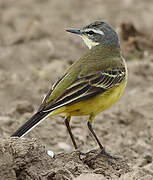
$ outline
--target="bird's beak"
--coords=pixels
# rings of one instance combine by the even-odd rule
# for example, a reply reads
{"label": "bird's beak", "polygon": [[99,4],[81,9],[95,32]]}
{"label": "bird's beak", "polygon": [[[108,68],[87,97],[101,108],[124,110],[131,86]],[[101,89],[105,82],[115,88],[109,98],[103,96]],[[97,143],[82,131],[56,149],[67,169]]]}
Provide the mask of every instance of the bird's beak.
{"label": "bird's beak", "polygon": [[81,35],[81,33],[80,29],[69,29],[65,31],[76,34]]}

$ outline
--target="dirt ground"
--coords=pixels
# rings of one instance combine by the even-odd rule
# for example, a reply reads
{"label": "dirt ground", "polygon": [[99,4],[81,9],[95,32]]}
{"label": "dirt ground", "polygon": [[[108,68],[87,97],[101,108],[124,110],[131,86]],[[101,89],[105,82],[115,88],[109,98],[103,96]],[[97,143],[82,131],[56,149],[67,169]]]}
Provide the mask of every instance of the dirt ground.
{"label": "dirt ground", "polygon": [[[1,0],[0,5],[0,113],[0,180],[48,180],[55,179],[98,180],[110,179],[133,180],[152,180],[153,176],[153,75],[153,23],[152,19],[153,11],[153,0],[113,0],[79,0],[75,1],[69,0],[64,1],[56,0]],[[62,74],[65,69],[87,51],[87,49],[81,40],[77,37],[65,32],[65,29],[73,27],[79,27],[95,20],[104,20],[111,24],[119,34],[123,53],[128,65],[129,75],[128,84],[125,93],[118,102],[109,109],[97,116],[94,124],[94,128],[107,151],[119,158],[109,160],[104,156],[99,156],[91,161],[85,162],[98,153],[98,148],[96,143],[89,132],[86,125],[87,117],[73,117],[71,122],[72,130],[81,151],[86,152],[95,149],[87,156],[80,160],[78,151],[74,151],[70,138],[66,130],[62,115],[47,119],[23,138],[19,139],[15,138],[10,138],[10,135],[32,115],[37,109],[44,95],[53,84]],[[49,157],[46,150],[52,150],[55,154],[54,158]]]}

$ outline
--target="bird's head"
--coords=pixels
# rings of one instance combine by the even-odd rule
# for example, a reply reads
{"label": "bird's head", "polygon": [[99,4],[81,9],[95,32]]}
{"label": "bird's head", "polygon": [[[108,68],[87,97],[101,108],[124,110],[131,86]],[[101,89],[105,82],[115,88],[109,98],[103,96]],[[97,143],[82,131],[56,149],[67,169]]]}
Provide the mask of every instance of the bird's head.
{"label": "bird's head", "polygon": [[111,26],[106,23],[102,21],[95,21],[95,22],[83,27],[84,28],[76,29],[70,29],[66,30],[66,31],[79,35],[83,39],[85,43],[89,48],[90,49],[95,46],[97,45],[108,46],[112,47],[110,46],[120,47],[120,44],[119,39],[117,34],[113,29]]}

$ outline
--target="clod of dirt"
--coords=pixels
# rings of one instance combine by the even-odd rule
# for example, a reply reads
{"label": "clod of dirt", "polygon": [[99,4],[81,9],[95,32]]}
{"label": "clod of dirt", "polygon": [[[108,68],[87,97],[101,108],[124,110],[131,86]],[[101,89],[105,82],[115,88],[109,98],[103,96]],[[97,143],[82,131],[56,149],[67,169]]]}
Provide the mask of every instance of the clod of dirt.
{"label": "clod of dirt", "polygon": [[[99,156],[95,159],[91,160],[90,163],[84,163],[84,161],[80,159],[79,151],[75,151],[70,153],[61,153],[57,155],[53,159],[48,156],[45,147],[40,144],[36,139],[30,139],[32,140],[21,138],[23,139],[13,138],[7,139],[1,139],[0,144],[0,174],[1,180],[9,180],[9,179],[13,180],[17,179],[18,180],[33,180],[38,179],[42,180],[61,179],[72,179],[82,174],[91,174],[88,176],[92,176],[91,173],[105,178],[119,177],[124,174],[130,171],[130,169],[126,162],[122,158],[116,159],[112,159],[108,160],[104,155]],[[98,149],[88,154],[84,160],[87,160],[91,155],[91,158],[95,156],[98,152]]]}
{"label": "clod of dirt", "polygon": [[124,21],[120,26],[121,26],[121,36],[124,41],[125,41],[129,40],[130,37],[142,36],[143,34],[137,30],[135,26],[130,22],[125,23]]}
{"label": "clod of dirt", "polygon": [[148,54],[152,51],[153,45],[153,39],[150,38],[151,35],[146,33],[146,34],[141,32],[138,30],[137,29],[132,22],[122,22],[120,26],[120,34],[123,47],[123,51],[125,55],[126,56],[131,59],[132,58],[137,57],[141,58]]}

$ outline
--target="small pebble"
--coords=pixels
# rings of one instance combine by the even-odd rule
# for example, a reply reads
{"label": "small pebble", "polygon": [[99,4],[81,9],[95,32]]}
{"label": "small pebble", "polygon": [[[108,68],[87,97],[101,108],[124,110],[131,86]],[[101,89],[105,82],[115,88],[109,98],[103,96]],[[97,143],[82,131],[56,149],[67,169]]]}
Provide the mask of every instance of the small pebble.
{"label": "small pebble", "polygon": [[47,154],[52,158],[54,158],[55,155],[53,151],[49,150],[48,149]]}

